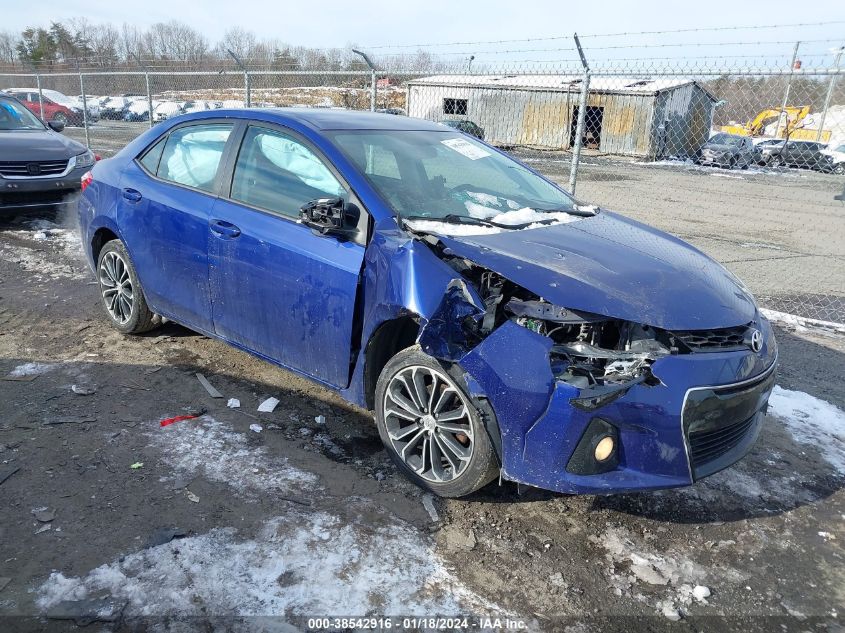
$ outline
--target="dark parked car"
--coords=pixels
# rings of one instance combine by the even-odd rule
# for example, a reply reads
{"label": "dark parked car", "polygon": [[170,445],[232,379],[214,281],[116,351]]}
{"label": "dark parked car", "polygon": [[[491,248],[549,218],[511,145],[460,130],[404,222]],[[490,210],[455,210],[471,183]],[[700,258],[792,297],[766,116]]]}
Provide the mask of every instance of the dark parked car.
{"label": "dark parked car", "polygon": [[445,120],[441,122],[447,126],[465,133],[478,139],[483,140],[484,138],[484,130],[475,123],[469,120]]}
{"label": "dark parked car", "polygon": [[79,192],[83,175],[94,165],[95,157],[85,146],[58,133],[63,129],[63,124],[51,121],[48,128],[20,102],[12,97],[0,94],[0,213],[31,207],[55,206],[70,202]]}
{"label": "dark parked car", "polygon": [[133,101],[126,97],[110,97],[105,99],[100,107],[100,118],[108,120],[123,120],[129,108]]}
{"label": "dark parked car", "polygon": [[728,168],[738,167],[744,169],[750,165],[759,162],[759,151],[755,150],[752,139],[744,136],[723,133],[719,133],[711,137],[702,147],[697,162],[704,165],[710,164]]}
{"label": "dark parked car", "polygon": [[167,120],[131,142],[113,158],[97,164],[79,202],[80,234],[110,322],[122,333],[150,331],[165,317],[318,381],[353,403],[372,409],[388,454],[411,480],[443,496],[463,496],[500,477],[566,493],[606,493],[684,486],[726,467],[745,455],[758,436],[774,380],[777,348],[772,329],[743,283],[715,261],[678,239],[620,215],[577,203],[563,189],[497,149],[436,123],[413,118],[323,109],[246,109],[203,112]]}
{"label": "dark parked car", "polygon": [[831,156],[821,152],[827,146],[823,143],[808,141],[794,141],[790,140],[765,151],[766,165],[773,167],[778,167],[782,166],[803,168],[819,171],[830,172],[833,168],[833,160]]}

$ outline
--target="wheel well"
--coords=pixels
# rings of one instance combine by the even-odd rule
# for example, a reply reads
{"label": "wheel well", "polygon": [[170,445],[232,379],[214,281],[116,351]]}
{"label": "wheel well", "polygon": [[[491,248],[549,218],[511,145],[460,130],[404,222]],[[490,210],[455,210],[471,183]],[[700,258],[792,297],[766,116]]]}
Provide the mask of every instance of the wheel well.
{"label": "wheel well", "polygon": [[404,316],[381,324],[368,341],[365,353],[364,380],[366,403],[369,410],[374,408],[375,389],[380,373],[389,360],[398,352],[415,344],[419,331],[419,323],[412,316]]}
{"label": "wheel well", "polygon": [[100,228],[95,233],[92,239],[91,246],[94,264],[96,266],[100,251],[107,242],[119,238],[116,234],[109,229],[105,228]]}

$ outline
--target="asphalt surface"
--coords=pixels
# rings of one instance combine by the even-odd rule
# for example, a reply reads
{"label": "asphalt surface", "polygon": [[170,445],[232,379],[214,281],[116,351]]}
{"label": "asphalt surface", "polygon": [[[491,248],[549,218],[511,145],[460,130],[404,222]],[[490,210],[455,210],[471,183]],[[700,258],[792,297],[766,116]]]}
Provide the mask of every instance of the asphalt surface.
{"label": "asphalt surface", "polygon": [[[123,337],[109,327],[69,218],[32,215],[0,223],[0,521],[0,631],[64,631],[93,619],[94,631],[271,631],[309,628],[308,617],[330,615],[447,615],[502,616],[535,630],[590,631],[842,631],[838,621],[845,605],[845,438],[836,424],[845,425],[844,338],[828,334],[777,329],[781,353],[779,398],[752,453],[738,465],[686,489],[647,494],[569,497],[495,482],[469,499],[445,501],[428,498],[396,472],[382,449],[371,416],[311,382],[172,323],[141,337]],[[212,399],[194,375],[200,371],[225,397]],[[204,416],[161,427],[161,420],[205,410]],[[258,413],[257,406],[271,395],[281,401],[273,413]],[[238,398],[241,408],[228,408],[227,398]]]}
{"label": "asphalt surface", "polygon": [[[845,203],[833,199],[845,189],[845,177],[798,169],[753,167],[747,170],[703,167],[677,161],[647,162],[586,151],[582,157],[576,192],[580,199],[624,214],[683,238],[724,264],[747,284],[764,307],[810,318],[845,324]],[[111,156],[133,138],[149,128],[146,122],[99,121],[88,131],[92,148],[104,157]],[[513,154],[568,187],[570,154],[514,149]],[[67,128],[66,134],[85,143],[84,129]]]}

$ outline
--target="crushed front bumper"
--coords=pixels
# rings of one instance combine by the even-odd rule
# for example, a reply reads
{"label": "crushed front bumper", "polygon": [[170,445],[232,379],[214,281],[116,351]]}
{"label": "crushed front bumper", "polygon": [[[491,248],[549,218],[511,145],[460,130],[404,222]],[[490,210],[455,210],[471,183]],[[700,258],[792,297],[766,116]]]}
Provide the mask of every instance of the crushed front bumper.
{"label": "crushed front bumper", "polygon": [[[548,353],[550,340],[508,321],[459,361],[474,395],[487,398],[495,412],[502,439],[502,474],[505,479],[566,493],[604,494],[684,486],[730,465],[748,453],[758,435],[774,379],[777,349],[769,324],[761,318],[764,343],[760,352],[742,351],[713,352],[667,356],[655,361],[651,368],[660,385],[633,384],[622,396],[591,409],[572,404],[590,394],[552,376]],[[586,433],[597,427],[596,419],[613,428],[618,442],[617,457],[611,469],[591,475],[570,466],[574,456]]]}

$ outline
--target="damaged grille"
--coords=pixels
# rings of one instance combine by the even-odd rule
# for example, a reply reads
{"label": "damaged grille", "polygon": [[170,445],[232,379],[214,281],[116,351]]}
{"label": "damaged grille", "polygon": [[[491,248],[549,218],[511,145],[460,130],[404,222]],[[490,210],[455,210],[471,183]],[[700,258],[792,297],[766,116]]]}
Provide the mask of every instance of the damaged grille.
{"label": "damaged grille", "polygon": [[694,466],[703,465],[724,455],[739,444],[751,428],[755,421],[755,415],[745,420],[708,432],[695,432],[689,434],[690,456]]}
{"label": "damaged grille", "polygon": [[696,479],[712,474],[728,466],[745,454],[756,439],[775,379],[773,366],[764,376],[749,383],[731,387],[697,388],[688,392],[682,412],[684,429],[687,435],[691,468]]}
{"label": "damaged grille", "polygon": [[706,330],[675,331],[671,334],[692,352],[701,351],[724,351],[749,347],[745,343],[746,336],[749,329],[748,325],[736,327]]}
{"label": "damaged grille", "polygon": [[63,173],[67,168],[68,164],[68,160],[61,161],[0,161],[0,175],[8,177],[25,177],[58,175]]}

